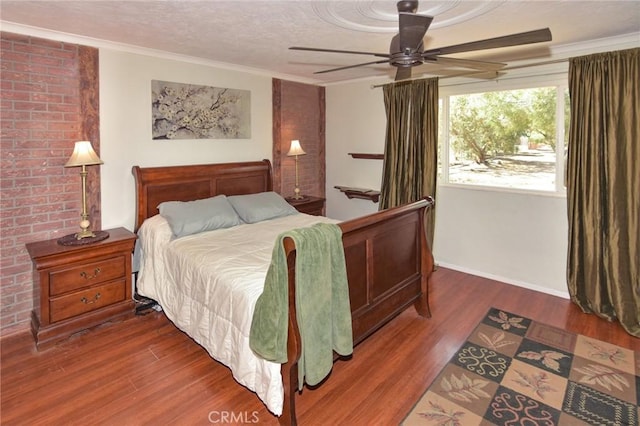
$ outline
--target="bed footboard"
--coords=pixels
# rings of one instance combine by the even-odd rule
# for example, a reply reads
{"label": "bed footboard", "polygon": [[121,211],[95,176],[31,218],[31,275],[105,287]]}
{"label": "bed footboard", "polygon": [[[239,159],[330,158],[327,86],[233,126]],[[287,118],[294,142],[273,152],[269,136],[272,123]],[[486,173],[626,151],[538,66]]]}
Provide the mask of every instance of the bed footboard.
{"label": "bed footboard", "polygon": [[[428,298],[429,279],[434,267],[434,261],[425,230],[425,216],[433,208],[434,202],[431,196],[417,202],[379,212],[363,217],[340,223],[343,234],[343,241],[349,286],[354,346],[358,344],[412,304],[421,316],[430,317]],[[295,302],[295,246],[292,239],[285,238],[284,243],[288,266],[289,301],[288,362],[281,366],[284,389],[284,408],[279,424],[296,425],[295,394],[298,386],[297,363],[301,352],[300,337],[296,319]]]}

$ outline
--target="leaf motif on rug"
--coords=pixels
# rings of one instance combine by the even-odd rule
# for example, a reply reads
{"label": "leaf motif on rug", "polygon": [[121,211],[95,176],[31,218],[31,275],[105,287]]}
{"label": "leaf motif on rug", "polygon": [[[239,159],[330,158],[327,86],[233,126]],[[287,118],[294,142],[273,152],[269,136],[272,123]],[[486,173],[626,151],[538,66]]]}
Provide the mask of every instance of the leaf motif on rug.
{"label": "leaf motif on rug", "polygon": [[491,336],[479,331],[478,335],[483,342],[487,344],[488,347],[496,351],[500,348],[508,346],[516,343],[515,341],[509,340],[505,340],[505,333],[501,331],[498,331]]}
{"label": "leaf motif on rug", "polygon": [[608,361],[615,365],[618,365],[622,363],[626,364],[627,362],[624,352],[620,351],[619,349],[613,348],[608,348],[604,346],[591,341],[585,341],[590,347],[591,345],[592,350],[589,354],[590,357],[597,359]]}
{"label": "leaf motif on rug", "polygon": [[482,390],[489,382],[485,380],[478,379],[472,380],[463,373],[459,379],[455,374],[451,374],[449,379],[445,377],[442,380],[440,384],[442,389],[451,397],[457,400],[468,402],[472,402],[473,399],[477,400],[482,397],[486,398],[490,398],[490,395]]}
{"label": "leaf motif on rug", "polygon": [[615,371],[601,365],[591,364],[583,368],[575,368],[575,370],[583,375],[579,381],[586,384],[599,385],[610,391],[612,386],[619,390],[623,391],[631,386],[625,377]]}
{"label": "leaf motif on rug", "polygon": [[508,331],[511,327],[523,329],[527,328],[520,323],[524,320],[524,318],[518,317],[509,317],[504,311],[499,311],[498,317],[493,316],[489,316],[490,319],[500,324],[501,324],[501,328]]}
{"label": "leaf motif on rug", "polygon": [[546,392],[556,392],[558,391],[549,384],[549,376],[544,372],[535,373],[528,375],[516,369],[515,371],[521,378],[514,380],[514,381],[522,386],[530,389],[535,392],[538,396],[544,400]]}
{"label": "leaf motif on rug", "polygon": [[[640,426],[640,352],[583,335],[577,334],[496,308],[491,308],[437,376],[403,421],[402,426],[436,425],[441,426],[476,425],[551,425],[560,426],[591,425],[629,425]],[[512,339],[514,344],[506,348]]]}
{"label": "leaf motif on rug", "polygon": [[435,426],[461,426],[462,424],[460,418],[464,416],[464,412],[460,411],[448,411],[443,407],[439,404],[429,401],[429,404],[431,408],[429,411],[425,411],[418,413],[420,417],[424,418],[428,420],[436,421]]}
{"label": "leaf motif on rug", "polygon": [[566,355],[554,351],[544,350],[539,352],[529,351],[525,351],[518,354],[517,357],[538,361],[541,361],[542,364],[548,368],[558,372],[560,371],[560,365],[557,360],[561,359],[566,357]]}

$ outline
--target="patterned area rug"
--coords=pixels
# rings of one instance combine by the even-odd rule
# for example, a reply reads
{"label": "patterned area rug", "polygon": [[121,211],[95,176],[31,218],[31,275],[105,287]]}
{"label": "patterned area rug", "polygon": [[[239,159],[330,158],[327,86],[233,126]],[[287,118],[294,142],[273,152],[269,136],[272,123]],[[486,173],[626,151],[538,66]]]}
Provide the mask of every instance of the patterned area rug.
{"label": "patterned area rug", "polygon": [[464,344],[441,372],[404,420],[403,425],[572,425],[638,425],[640,414],[640,353],[581,335],[574,334],[507,312],[491,309]]}

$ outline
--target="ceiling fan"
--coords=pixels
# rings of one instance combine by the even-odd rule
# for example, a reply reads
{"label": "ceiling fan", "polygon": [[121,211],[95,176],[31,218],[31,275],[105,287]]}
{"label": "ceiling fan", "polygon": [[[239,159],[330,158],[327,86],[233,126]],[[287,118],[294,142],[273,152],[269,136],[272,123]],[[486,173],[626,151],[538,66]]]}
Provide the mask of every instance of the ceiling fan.
{"label": "ceiling fan", "polygon": [[467,68],[483,71],[496,71],[508,65],[503,63],[480,61],[447,57],[443,56],[451,54],[529,44],[550,41],[553,36],[548,28],[503,36],[432,49],[424,50],[423,39],[429,26],[433,20],[432,16],[417,14],[418,4],[417,0],[411,1],[398,1],[397,6],[399,18],[399,32],[391,39],[389,53],[380,53],[291,46],[291,50],[368,55],[385,59],[351,65],[314,72],[318,74],[331,72],[369,65],[387,63],[397,68],[395,81],[411,78],[411,68],[426,63],[439,63],[445,65]]}

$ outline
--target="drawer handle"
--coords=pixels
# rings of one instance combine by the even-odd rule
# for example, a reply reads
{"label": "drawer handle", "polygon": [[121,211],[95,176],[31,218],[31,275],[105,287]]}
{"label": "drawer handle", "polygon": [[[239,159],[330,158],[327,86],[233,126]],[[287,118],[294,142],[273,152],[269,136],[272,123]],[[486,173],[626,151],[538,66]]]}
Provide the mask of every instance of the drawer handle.
{"label": "drawer handle", "polygon": [[80,276],[88,280],[95,279],[100,274],[101,270],[99,267],[94,269],[94,274],[90,276],[85,272],[84,271],[80,273]]}
{"label": "drawer handle", "polygon": [[90,300],[85,297],[83,297],[81,298],[81,302],[85,304],[91,304],[96,303],[99,298],[101,297],[101,293],[98,292],[94,297],[93,300]]}

